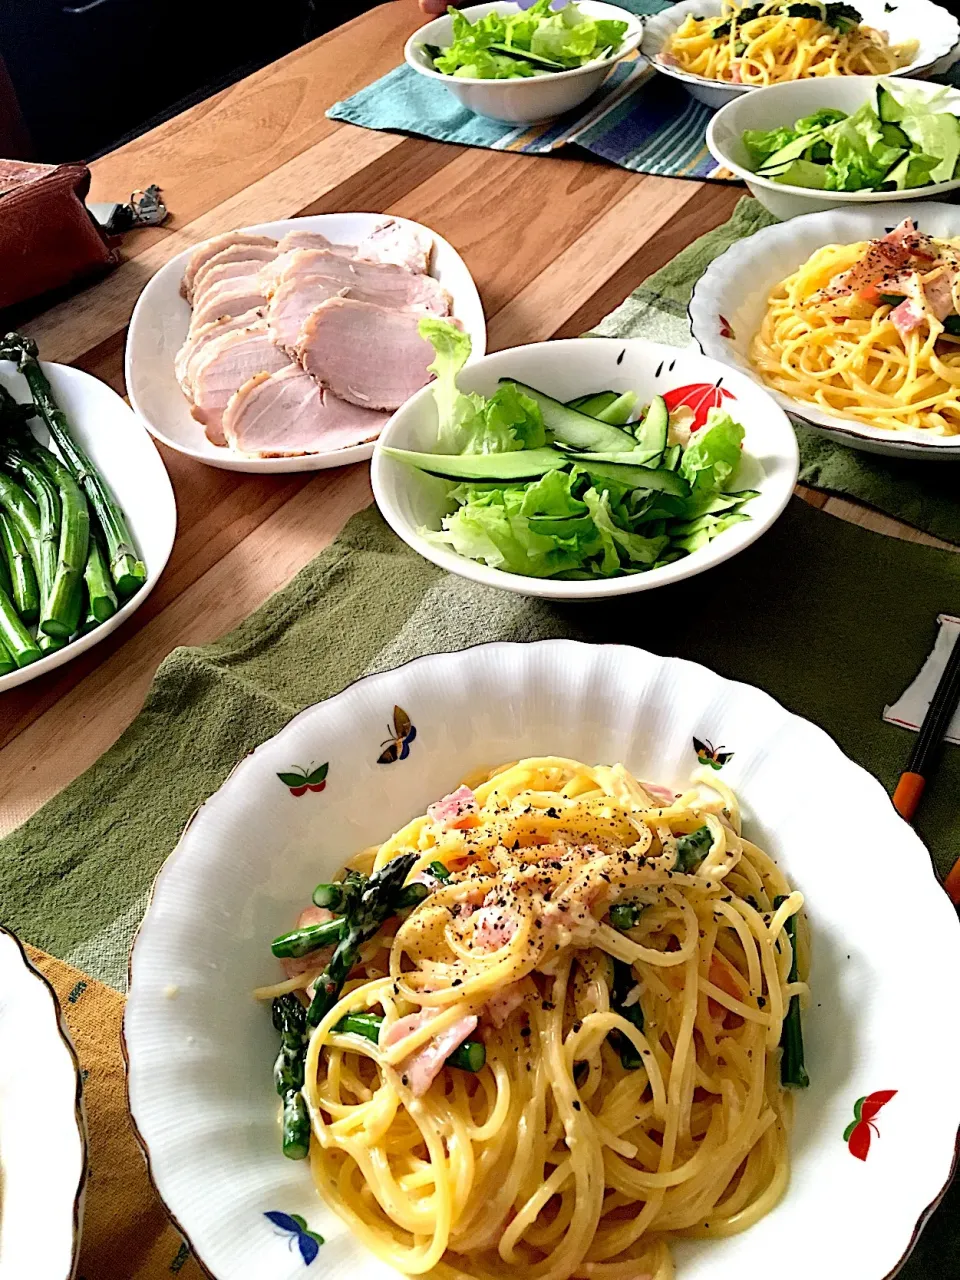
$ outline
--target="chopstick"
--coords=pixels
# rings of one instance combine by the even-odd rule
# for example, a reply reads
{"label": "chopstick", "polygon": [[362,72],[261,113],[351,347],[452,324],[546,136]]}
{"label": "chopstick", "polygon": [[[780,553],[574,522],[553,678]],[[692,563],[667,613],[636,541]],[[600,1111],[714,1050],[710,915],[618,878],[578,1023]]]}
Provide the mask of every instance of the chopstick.
{"label": "chopstick", "polygon": [[[923,720],[905,769],[900,778],[893,796],[894,808],[908,821],[912,820],[930,775],[935,765],[943,739],[960,699],[960,635],[954,643],[935,691]],[[945,887],[953,903],[960,903],[960,858],[945,880]]]}

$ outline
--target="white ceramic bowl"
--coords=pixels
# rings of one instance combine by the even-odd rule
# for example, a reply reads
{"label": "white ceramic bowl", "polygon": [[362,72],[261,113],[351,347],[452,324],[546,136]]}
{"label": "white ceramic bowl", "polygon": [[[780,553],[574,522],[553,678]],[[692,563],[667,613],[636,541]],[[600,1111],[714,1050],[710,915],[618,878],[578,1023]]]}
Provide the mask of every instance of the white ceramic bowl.
{"label": "white ceramic bowl", "polygon": [[76,1056],[62,1021],[56,996],[45,978],[33,967],[16,937],[0,925],[0,1192],[0,1280],[72,1280],[77,1265],[87,1164],[81,1081]]}
{"label": "white ceramic bowl", "polygon": [[[175,377],[174,360],[188,332],[191,308],[180,292],[181,279],[193,246],[169,261],[151,278],[138,299],[129,324],[125,356],[125,379],[131,402],[153,436],[171,448],[202,463],[227,470],[258,473],[291,473],[333,468],[368,459],[373,451],[373,441],[334,452],[287,458],[252,458],[209,442],[202,426],[191,416],[188,403]],[[439,235],[405,218],[395,220],[427,233],[435,243],[430,272],[453,297],[453,311],[471,337],[474,355],[482,355],[486,347],[486,331],[482,305],[469,269],[454,248]],[[293,230],[321,233],[336,243],[356,244],[385,219],[383,214],[362,212],[317,215],[247,226],[240,230],[279,238]]]}
{"label": "white ceramic bowl", "polygon": [[[458,383],[464,390],[492,394],[501,378],[515,378],[563,401],[603,389],[638,391],[640,403],[646,403],[655,395],[692,384],[715,384],[720,377],[728,395],[724,405],[745,428],[745,461],[736,485],[761,491],[745,510],[752,518],[727,530],[703,549],[657,570],[601,580],[567,581],[527,577],[488,567],[428,541],[419,531],[423,528],[440,529],[440,516],[446,512],[444,485],[377,449],[371,467],[373,489],[380,510],[395,532],[412,548],[442,568],[481,583],[522,594],[566,601],[582,601],[643,591],[691,577],[732,557],[756,540],[774,523],[789,499],[798,474],[798,449],[792,427],[770,398],[753,380],[734,373],[692,352],[638,339],[583,338],[527,345],[492,354],[463,371]],[[393,416],[381,435],[381,445],[435,453],[437,421],[432,391],[429,387],[412,398]]]}
{"label": "white ceramic bowl", "polygon": [[[695,286],[689,307],[692,336],[705,354],[754,379],[758,376],[749,359],[749,349],[765,315],[768,297],[775,284],[791,274],[818,249],[829,244],[849,244],[876,238],[908,217],[916,220],[921,230],[940,238],[960,237],[960,206],[941,203],[883,203],[843,207],[806,215],[767,227],[736,243],[711,264]],[[941,437],[916,429],[893,431],[871,426],[790,397],[770,388],[768,393],[790,414],[807,422],[827,436],[853,448],[890,456],[960,461],[960,435]]]}
{"label": "white ceramic bowl", "polygon": [[[474,113],[515,124],[533,124],[554,118],[580,105],[597,91],[617,61],[639,47],[643,32],[643,21],[626,10],[595,0],[578,0],[579,8],[590,17],[627,21],[628,27],[621,45],[608,58],[595,60],[579,68],[536,77],[496,80],[460,78],[435,71],[423,45],[448,46],[452,37],[452,20],[447,14],[423,26],[407,40],[404,50],[405,60],[414,70],[443,84],[463,106]],[[520,11],[518,4],[497,0],[463,9],[463,13],[472,23],[491,12],[510,14]]]}
{"label": "white ceramic bowl", "polygon": [[[176,507],[172,486],[158,451],[135,414],[114,390],[98,379],[74,367],[42,362],[57,400],[67,416],[76,437],[107,482],[125,514],[148,573],[146,584],[111,619],[76,641],[26,667],[0,678],[0,693],[49,672],[92,648],[122,625],[140,607],[155,586],[171,553],[176,531]],[[27,383],[11,363],[0,362],[0,383],[20,401],[30,401]],[[48,443],[48,435],[34,420],[33,429],[43,443]]]}
{"label": "white ceramic bowl", "polygon": [[[782,184],[755,173],[741,138],[745,130],[774,129],[782,125],[792,126],[797,119],[810,115],[820,108],[837,108],[850,115],[875,96],[877,85],[886,82],[887,77],[832,77],[797,81],[769,87],[733,99],[710,119],[706,135],[708,146],[716,161],[745,181],[750,192],[776,217],[784,219],[846,205],[902,202],[906,200],[937,199],[960,188],[960,178],[905,191],[873,191],[839,192],[817,190]],[[911,92],[927,98],[944,93],[944,86],[918,81],[910,86]],[[950,105],[954,114],[960,114],[960,91],[948,89],[942,105]]]}
{"label": "white ceramic bowl", "polygon": [[[696,765],[692,736],[705,737],[735,753],[720,775],[741,797],[747,834],[771,853],[806,897],[813,942],[811,1003],[803,1018],[810,1088],[797,1098],[790,1190],[772,1213],[742,1234],[718,1241],[683,1241],[676,1247],[679,1280],[765,1280],[775,1257],[777,1280],[879,1280],[893,1273],[950,1177],[960,1112],[955,1080],[960,1046],[960,925],[922,846],[875,779],[845,757],[830,737],[755,688],[726,680],[701,666],[625,647],[550,642],[488,645],[426,658],[366,679],[303,713],[245,759],[197,814],[161,871],[133,952],[125,1026],[130,1106],[159,1192],[214,1280],[300,1280],[313,1275],[265,1213],[299,1214],[327,1239],[314,1270],[331,1280],[396,1280],[396,1273],[373,1258],[316,1196],[307,1167],[282,1158],[272,1069],[278,1045],[268,1009],[257,1005],[249,992],[277,976],[268,941],[295,919],[317,881],[331,875],[355,850],[380,841],[478,766],[545,753],[624,764],[636,774],[682,790]],[[867,1163],[852,1157],[842,1138],[858,1097],[887,1088],[898,1092],[882,1113]],[[393,705],[405,707],[418,731],[408,758],[386,767],[375,763]],[[309,760],[330,762],[326,791],[295,798],[276,774]],[[906,926],[922,948],[922,982],[903,937]]]}
{"label": "white ceramic bowl", "polygon": [[[857,0],[856,7],[867,25],[886,32],[894,45],[918,38],[920,43],[914,62],[892,74],[915,77],[940,71],[936,64],[948,55],[960,39],[960,24],[954,16],[932,0],[894,0],[888,12],[887,0]],[[718,82],[694,75],[660,61],[659,56],[669,40],[688,14],[704,17],[721,15],[723,0],[683,0],[646,21],[641,50],[652,62],[658,71],[682,83],[692,96],[712,107],[721,107],[738,96],[757,92],[757,87]]]}

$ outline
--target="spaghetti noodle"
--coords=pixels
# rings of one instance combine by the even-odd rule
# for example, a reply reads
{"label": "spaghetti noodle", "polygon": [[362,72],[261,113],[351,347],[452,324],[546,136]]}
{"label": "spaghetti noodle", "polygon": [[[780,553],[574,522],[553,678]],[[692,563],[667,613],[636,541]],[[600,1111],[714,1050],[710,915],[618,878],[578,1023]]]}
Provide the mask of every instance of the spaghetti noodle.
{"label": "spaghetti noodle", "polygon": [[960,433],[960,320],[955,293],[960,294],[960,239],[947,241],[924,236],[908,221],[877,241],[824,246],[770,292],[762,324],[751,345],[750,357],[764,383],[790,397],[879,428],[898,430],[913,428],[944,436]]}
{"label": "spaghetti noodle", "polygon": [[886,34],[859,22],[859,14],[848,5],[772,2],[745,7],[725,2],[720,17],[699,17],[689,13],[666,44],[661,60],[688,73],[709,79],[753,86],[763,86],[816,76],[889,74],[911,63],[917,52],[917,40],[891,47]]}
{"label": "spaghetti noodle", "polygon": [[[709,769],[696,776],[700,787],[679,796],[635,779],[625,770],[548,756],[504,766],[447,797],[381,845],[353,857],[348,869],[365,877],[407,854],[416,856],[410,881],[425,883],[430,895],[405,918],[393,916],[369,942],[337,1001],[309,1037],[303,1090],[312,1124],[311,1163],[318,1193],[381,1259],[405,1273],[451,1280],[489,1280],[515,1272],[539,1280],[633,1280],[674,1276],[669,1243],[676,1237],[722,1237],[748,1228],[776,1204],[787,1187],[791,1097],[781,1082],[781,1038],[803,992],[792,941],[803,902],[768,855],[741,836],[737,798]],[[314,967],[258,994],[265,998],[319,981]],[[456,1053],[480,1041],[486,1061],[480,1070],[456,1069]],[[364,1016],[380,1023],[376,1041],[343,1029]]]}

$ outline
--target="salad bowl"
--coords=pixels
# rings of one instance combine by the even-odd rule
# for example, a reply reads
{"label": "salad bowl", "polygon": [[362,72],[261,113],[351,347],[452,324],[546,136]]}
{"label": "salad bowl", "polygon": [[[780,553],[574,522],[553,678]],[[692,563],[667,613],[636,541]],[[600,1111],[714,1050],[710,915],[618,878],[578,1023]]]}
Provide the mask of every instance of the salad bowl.
{"label": "salad bowl", "polygon": [[[934,74],[943,69],[938,64],[948,56],[960,38],[960,23],[950,12],[932,0],[900,0],[891,4],[886,0],[857,0],[856,7],[866,25],[887,33],[891,44],[899,44],[911,39],[919,39],[919,47],[913,61],[891,74],[912,77]],[[713,108],[723,107],[733,99],[766,91],[758,87],[710,80],[665,63],[660,56],[675,32],[689,14],[699,17],[721,16],[724,0],[682,0],[648,20],[645,25],[641,51],[659,72],[681,83],[694,98]],[[827,78],[822,76],[816,83],[827,84]]]}
{"label": "salad bowl", "polygon": [[0,925],[0,1115],[0,1280],[72,1280],[77,1265],[87,1163],[86,1134],[81,1099],[82,1089],[78,1062],[64,1025],[56,995],[44,976],[32,965],[18,939]]}
{"label": "salad bowl", "polygon": [[[777,218],[783,219],[844,206],[901,202],[905,200],[937,199],[960,188],[960,178],[902,190],[829,191],[780,183],[755,172],[742,138],[746,130],[774,130],[781,126],[791,128],[798,119],[807,117],[824,108],[836,108],[850,116],[866,104],[875,101],[878,88],[884,87],[888,77],[826,77],[813,80],[802,80],[771,86],[733,99],[712,117],[707,127],[707,145],[717,162],[743,180],[752,194]],[[960,114],[960,91],[933,83],[913,82],[908,85],[912,101],[927,102],[956,116]]]}
{"label": "salad bowl", "polygon": [[[417,72],[444,85],[465,108],[477,114],[515,124],[534,124],[554,118],[581,105],[597,91],[617,61],[636,50],[643,36],[643,21],[627,10],[596,0],[577,0],[577,7],[589,18],[625,21],[627,29],[618,48],[577,68],[528,78],[482,79],[448,75],[435,70],[427,46],[445,48],[453,39],[453,19],[447,14],[418,29],[406,42],[404,52],[405,62]],[[519,6],[506,0],[497,0],[460,10],[464,17],[473,23],[491,13],[512,14],[519,12]]]}
{"label": "salad bowl", "polygon": [[528,595],[567,601],[585,601],[652,589],[696,575],[734,556],[760,537],[775,521],[789,500],[798,472],[798,451],[794,431],[771,397],[751,379],[694,353],[639,339],[584,338],[525,345],[492,354],[464,368],[457,383],[463,391],[492,395],[501,378],[514,379],[564,402],[602,389],[637,392],[642,405],[657,395],[681,395],[680,403],[720,403],[745,429],[743,460],[734,487],[759,491],[746,508],[751,518],[724,531],[705,547],[670,564],[644,572],[578,581],[531,577],[481,564],[431,540],[427,531],[440,529],[441,517],[450,510],[443,484],[390,455],[389,448],[433,452],[437,441],[437,412],[431,387],[411,398],[387,423],[370,467],[374,494],[383,516],[404,542],[440,567],[483,584]]}
{"label": "salad bowl", "polygon": [[[478,766],[547,753],[594,762],[621,762],[637,776],[685,790],[697,765],[694,737],[723,743],[733,754],[716,776],[742,799],[746,835],[766,848],[805,897],[812,935],[811,1000],[803,1018],[810,1085],[796,1098],[790,1185],[781,1203],[759,1223],[726,1239],[677,1242],[677,1280],[761,1280],[775,1256],[777,1279],[883,1280],[895,1272],[951,1177],[960,1109],[954,1070],[960,1049],[960,925],[916,833],[896,813],[878,782],[847,758],[826,734],[755,688],[719,677],[702,666],[632,648],[556,641],[490,645],[425,658],[360,680],[337,696],[305,711],[245,759],[194,818],[161,871],[131,958],[131,984],[124,1022],[130,1107],[159,1193],[213,1280],[397,1280],[317,1197],[307,1164],[283,1158],[272,1069],[278,1043],[269,1012],[250,992],[280,976],[268,943],[355,850],[383,840]],[[890,1094],[864,1161],[846,1141],[858,1098]],[[398,704],[418,731],[406,758],[378,764],[384,722]],[[278,775],[307,759],[329,761],[326,789],[297,797]],[[907,919],[922,926],[924,981],[891,943]]]}

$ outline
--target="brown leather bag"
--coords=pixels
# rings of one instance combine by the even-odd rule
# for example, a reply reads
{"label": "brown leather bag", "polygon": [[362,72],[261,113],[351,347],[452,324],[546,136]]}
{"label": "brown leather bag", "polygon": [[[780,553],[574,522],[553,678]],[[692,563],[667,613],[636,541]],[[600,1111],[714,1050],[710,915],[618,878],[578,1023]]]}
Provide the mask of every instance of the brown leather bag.
{"label": "brown leather bag", "polygon": [[0,309],[63,286],[79,278],[100,272],[117,262],[116,237],[107,237],[86,209],[84,199],[90,187],[90,171],[82,164],[50,165],[0,159]]}

